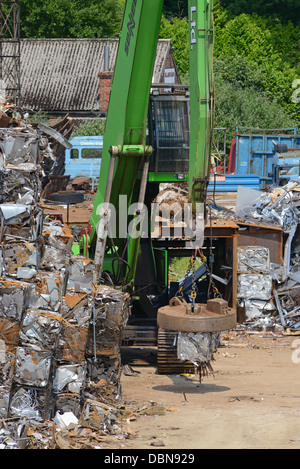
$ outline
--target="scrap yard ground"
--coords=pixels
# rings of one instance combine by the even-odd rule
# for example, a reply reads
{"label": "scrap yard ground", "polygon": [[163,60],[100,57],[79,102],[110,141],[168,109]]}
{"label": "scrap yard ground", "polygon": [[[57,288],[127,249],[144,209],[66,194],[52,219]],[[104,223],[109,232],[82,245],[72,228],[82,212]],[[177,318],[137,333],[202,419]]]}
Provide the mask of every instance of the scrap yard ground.
{"label": "scrap yard ground", "polygon": [[156,449],[209,449],[213,448],[228,449],[300,449],[300,400],[299,387],[300,359],[300,335],[285,335],[272,332],[259,332],[233,331],[229,334],[223,334],[221,344],[213,361],[214,374],[203,378],[201,384],[194,375],[157,375],[155,360],[156,348],[123,350],[123,364],[129,363],[136,374],[132,376],[122,374],[123,397],[126,403],[135,413],[136,419],[131,420],[125,436],[109,436],[103,443],[103,448],[146,449],[150,451]]}
{"label": "scrap yard ground", "polygon": [[[248,329],[246,324],[240,325],[236,329],[222,334],[221,344],[216,353],[213,365],[214,373],[203,377],[201,383],[196,375],[158,374],[156,361],[157,347],[122,347],[122,357],[123,369],[121,380],[124,405],[131,411],[121,433],[113,435],[100,435],[98,443],[102,449],[124,449],[128,450],[141,449],[149,451],[159,450],[232,449],[300,449],[300,402],[299,385],[300,363],[300,332],[285,331],[274,322],[269,330],[263,331],[264,327]],[[84,221],[83,217],[87,218],[92,207],[88,199],[82,207],[69,207],[70,224]],[[227,200],[229,210],[235,201],[232,197]],[[60,206],[61,212],[66,209]]]}

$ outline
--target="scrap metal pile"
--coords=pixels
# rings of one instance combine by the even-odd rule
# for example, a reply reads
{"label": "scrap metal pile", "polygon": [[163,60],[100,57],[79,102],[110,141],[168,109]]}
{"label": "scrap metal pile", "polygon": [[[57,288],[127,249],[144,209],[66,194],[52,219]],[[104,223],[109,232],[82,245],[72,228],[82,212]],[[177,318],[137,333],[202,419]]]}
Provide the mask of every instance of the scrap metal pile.
{"label": "scrap metal pile", "polygon": [[238,211],[238,216],[248,221],[271,225],[282,228],[283,234],[283,241],[282,264],[270,263],[270,252],[268,248],[257,246],[250,246],[238,249],[238,290],[237,294],[240,304],[245,307],[247,320],[251,323],[251,327],[268,328],[272,330],[277,326],[284,329],[297,330],[300,326],[300,227],[299,218],[300,196],[300,177],[291,180],[286,186],[272,188],[267,192],[260,194],[258,198]]}
{"label": "scrap metal pile", "polygon": [[[63,175],[65,167],[65,148],[68,147],[68,140],[73,130],[75,125],[71,118],[67,114],[60,120],[49,126],[39,123],[30,122],[27,115],[15,111],[13,107],[4,104],[0,102],[0,141],[3,148],[7,164],[7,168],[13,170],[16,164],[18,169],[21,166],[23,170],[28,169],[36,156],[33,152],[37,150],[37,139],[39,148],[39,163],[41,168],[42,181],[33,187],[38,187],[38,184],[42,184],[42,189],[49,181],[49,176]],[[15,181],[18,180],[8,177],[15,174],[11,172],[5,174],[5,183],[8,184],[11,179]],[[12,141],[15,145],[12,149]],[[22,176],[26,176],[24,172]],[[3,171],[3,166],[0,170]]]}
{"label": "scrap metal pile", "polygon": [[[282,262],[278,264],[270,261],[270,252],[268,247],[260,245],[258,236],[254,244],[238,248],[237,255],[237,293],[238,305],[245,310],[245,322],[237,327],[244,328],[279,330],[299,330],[300,326],[300,225],[299,221],[300,199],[300,177],[292,178],[285,186],[271,188],[265,192],[251,190],[251,195],[245,187],[242,193],[243,203],[236,206],[235,212],[211,203],[207,214],[213,219],[220,220],[231,220],[237,223],[246,222],[258,227],[279,227],[283,234],[283,241]],[[160,207],[177,202],[181,205],[187,201],[187,191],[185,185],[166,184],[161,186],[161,190],[156,200]]]}
{"label": "scrap metal pile", "polygon": [[72,255],[72,234],[69,227],[59,222],[47,219],[39,206],[41,170],[40,135],[37,131],[22,129],[1,129],[1,141],[2,197],[0,205],[0,267],[1,271],[0,290],[0,448],[40,447],[45,448],[60,447],[64,445],[56,430],[66,428],[70,424],[77,425],[77,429],[113,433],[120,412],[121,392],[120,382],[121,366],[120,349],[122,332],[127,322],[129,311],[129,296],[106,286],[93,285],[93,262],[87,258]]}

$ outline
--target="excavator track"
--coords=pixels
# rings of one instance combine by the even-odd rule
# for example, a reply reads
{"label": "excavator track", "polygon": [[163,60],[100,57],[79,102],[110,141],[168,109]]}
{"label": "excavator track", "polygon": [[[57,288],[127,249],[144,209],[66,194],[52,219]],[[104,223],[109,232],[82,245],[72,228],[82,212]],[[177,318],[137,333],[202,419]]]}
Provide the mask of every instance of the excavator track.
{"label": "excavator track", "polygon": [[161,328],[158,329],[157,344],[157,367],[158,373],[163,374],[168,374],[195,373],[195,367],[192,363],[188,361],[184,362],[178,359],[177,354],[177,348],[176,341],[178,332],[166,330]]}

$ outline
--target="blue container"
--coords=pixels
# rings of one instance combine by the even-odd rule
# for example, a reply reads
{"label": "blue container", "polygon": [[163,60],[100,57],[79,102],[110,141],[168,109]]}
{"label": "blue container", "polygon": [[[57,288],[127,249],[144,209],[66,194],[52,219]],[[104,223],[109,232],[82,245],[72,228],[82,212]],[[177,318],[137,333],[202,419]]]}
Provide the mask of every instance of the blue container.
{"label": "blue container", "polygon": [[65,151],[65,175],[70,175],[71,180],[78,176],[84,176],[94,178],[99,178],[100,172],[102,154],[103,144],[103,137],[90,137],[76,137],[71,140],[72,148]]}
{"label": "blue container", "polygon": [[217,192],[215,193],[224,192],[237,192],[239,186],[247,187],[251,189],[260,190],[260,180],[258,176],[254,175],[245,175],[233,174],[235,175],[217,176],[215,183],[212,175],[209,183],[207,188],[208,192]]}
{"label": "blue container", "polygon": [[[271,174],[273,169],[274,155],[274,143],[282,145],[287,145],[288,149],[295,149],[300,148],[300,137],[297,133],[297,128],[285,129],[251,129],[238,126],[236,137],[236,153],[235,174],[240,176],[255,175],[259,177],[260,181],[260,189],[266,189],[272,182],[272,178]],[[243,129],[252,132],[245,134],[240,133]],[[259,131],[263,133],[251,133]]]}

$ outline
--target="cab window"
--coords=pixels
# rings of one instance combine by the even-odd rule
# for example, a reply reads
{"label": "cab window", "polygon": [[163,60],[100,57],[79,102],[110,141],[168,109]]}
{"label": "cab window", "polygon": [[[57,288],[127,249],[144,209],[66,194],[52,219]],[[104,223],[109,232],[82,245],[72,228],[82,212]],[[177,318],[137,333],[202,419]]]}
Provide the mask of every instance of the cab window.
{"label": "cab window", "polygon": [[79,150],[77,149],[72,149],[71,152],[71,159],[77,159],[79,156]]}
{"label": "cab window", "polygon": [[97,148],[83,148],[81,152],[81,157],[84,158],[89,159],[96,158],[98,159],[102,157],[102,150]]}

